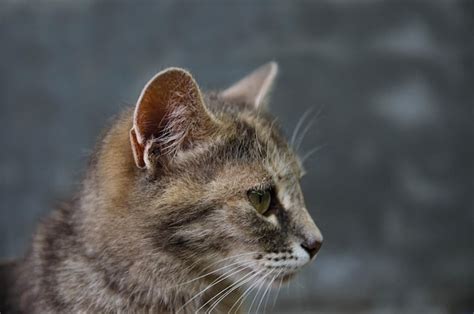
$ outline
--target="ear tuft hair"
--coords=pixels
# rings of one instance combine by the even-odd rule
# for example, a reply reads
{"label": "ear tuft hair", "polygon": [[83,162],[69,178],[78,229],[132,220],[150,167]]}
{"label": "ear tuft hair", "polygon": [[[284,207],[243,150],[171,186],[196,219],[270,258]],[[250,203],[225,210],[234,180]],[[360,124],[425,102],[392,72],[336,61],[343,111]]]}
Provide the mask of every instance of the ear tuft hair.
{"label": "ear tuft hair", "polygon": [[188,147],[196,140],[200,139],[206,134],[213,123],[213,119],[205,107],[199,87],[189,72],[179,68],[169,68],[154,76],[145,86],[137,102],[133,119],[133,126],[130,132],[130,139],[136,165],[140,168],[151,168],[151,162],[148,152],[152,146],[157,145],[162,155]]}

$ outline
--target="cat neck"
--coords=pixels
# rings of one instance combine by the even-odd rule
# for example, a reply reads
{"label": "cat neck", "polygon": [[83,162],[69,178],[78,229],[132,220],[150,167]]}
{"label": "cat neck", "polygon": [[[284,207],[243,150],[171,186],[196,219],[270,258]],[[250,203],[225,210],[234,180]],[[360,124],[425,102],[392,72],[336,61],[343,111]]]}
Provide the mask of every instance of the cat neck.
{"label": "cat neck", "polygon": [[[40,232],[35,238],[35,245],[24,264],[20,265],[18,287],[24,312],[34,312],[40,310],[46,312],[121,312],[147,312],[172,313],[178,312],[191,313],[207,309],[229,290],[224,290],[230,286],[229,282],[221,281],[216,284],[216,277],[209,277],[189,283],[189,278],[176,278],[177,271],[170,267],[170,257],[163,256],[162,260],[155,261],[156,270],[150,273],[145,264],[110,254],[107,250],[99,252],[96,246],[83,241],[80,224],[70,223],[76,221],[73,208],[63,208],[54,212],[51,218],[41,225]],[[240,297],[240,292],[237,288],[220,301],[216,310],[226,312]],[[34,269],[35,277],[31,277]]]}
{"label": "cat neck", "polygon": [[[79,197],[69,206],[56,209],[45,222],[41,224],[35,236],[33,247],[25,262],[21,267],[19,285],[21,304],[31,307],[24,312],[35,312],[39,309],[43,312],[153,312],[166,313],[173,312],[193,313],[200,309],[205,309],[227,292],[218,294],[229,286],[230,282],[223,281],[213,284],[214,277],[205,277],[187,284],[183,284],[199,276],[198,272],[184,272],[186,265],[182,264],[177,257],[149,246],[148,239],[144,239],[136,224],[128,218],[130,188],[138,174],[133,161],[128,138],[128,133],[131,127],[130,114],[128,110],[112,127],[105,136],[93,157]],[[240,295],[240,291],[235,289],[219,302],[218,310],[223,311],[233,305]]]}

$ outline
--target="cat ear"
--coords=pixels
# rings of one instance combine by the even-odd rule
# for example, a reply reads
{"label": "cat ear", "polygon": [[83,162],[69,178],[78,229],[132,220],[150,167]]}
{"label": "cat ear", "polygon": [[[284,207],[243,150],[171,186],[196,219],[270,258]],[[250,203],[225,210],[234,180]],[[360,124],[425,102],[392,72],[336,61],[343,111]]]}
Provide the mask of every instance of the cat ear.
{"label": "cat ear", "polygon": [[215,121],[205,107],[199,87],[189,72],[182,69],[176,68],[169,68],[154,76],[145,86],[137,102],[133,119],[133,126],[130,132],[131,145],[136,165],[140,168],[151,168],[150,151],[154,154],[165,155],[177,150],[192,146],[193,141],[201,139],[212,130]]}
{"label": "cat ear", "polygon": [[267,97],[270,92],[278,72],[278,66],[276,62],[270,62],[258,68],[248,75],[227,89],[219,94],[225,99],[251,105],[258,109],[263,105],[264,105]]}

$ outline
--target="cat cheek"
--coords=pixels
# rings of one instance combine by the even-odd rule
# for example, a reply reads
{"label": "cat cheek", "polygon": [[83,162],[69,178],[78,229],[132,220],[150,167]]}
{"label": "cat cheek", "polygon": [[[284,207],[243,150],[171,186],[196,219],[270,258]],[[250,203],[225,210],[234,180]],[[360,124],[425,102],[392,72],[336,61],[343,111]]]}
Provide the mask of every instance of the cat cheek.
{"label": "cat cheek", "polygon": [[279,228],[281,227],[278,219],[276,215],[272,213],[272,214],[267,217],[265,217],[266,220],[274,226]]}

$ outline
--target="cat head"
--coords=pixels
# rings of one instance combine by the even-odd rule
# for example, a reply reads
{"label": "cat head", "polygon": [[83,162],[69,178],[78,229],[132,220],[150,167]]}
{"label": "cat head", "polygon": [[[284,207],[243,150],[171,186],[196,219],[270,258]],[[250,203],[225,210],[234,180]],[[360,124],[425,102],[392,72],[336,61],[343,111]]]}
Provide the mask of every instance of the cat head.
{"label": "cat head", "polygon": [[129,201],[139,214],[146,237],[155,252],[172,256],[176,261],[197,269],[205,269],[235,275],[234,279],[247,276],[248,282],[267,281],[288,278],[315,257],[322,243],[322,236],[306,209],[299,181],[302,175],[301,163],[267,110],[267,98],[277,73],[277,65],[269,62],[226,90],[207,94],[203,94],[191,74],[180,68],[169,68],[155,75],[145,86],[136,104],[130,136],[130,140],[137,176],[133,198]]}

